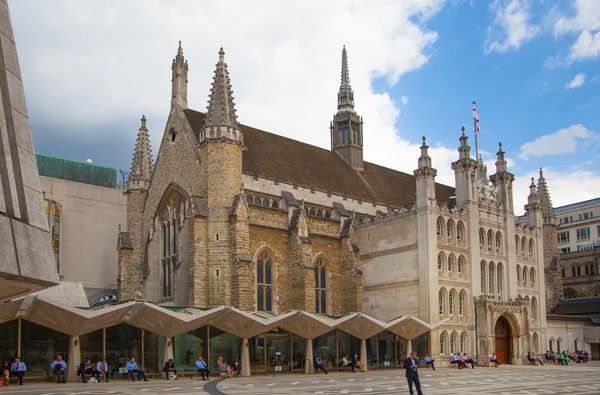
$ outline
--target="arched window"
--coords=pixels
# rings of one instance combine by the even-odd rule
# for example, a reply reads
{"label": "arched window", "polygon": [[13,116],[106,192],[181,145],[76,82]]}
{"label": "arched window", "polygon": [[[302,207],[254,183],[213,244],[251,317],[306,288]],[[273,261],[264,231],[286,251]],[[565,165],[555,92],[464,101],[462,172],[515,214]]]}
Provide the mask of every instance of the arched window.
{"label": "arched window", "polygon": [[483,228],[482,227],[479,231],[479,242],[480,248],[482,251],[485,245],[485,232]]}
{"label": "arched window", "polygon": [[444,221],[442,217],[438,217],[436,224],[436,233],[438,237],[441,237],[443,235],[444,225]]}
{"label": "arched window", "polygon": [[503,275],[504,277],[503,270],[503,265],[500,261],[497,266],[496,290],[499,297],[502,298],[503,284]]}
{"label": "arched window", "polygon": [[589,275],[590,273],[590,267],[587,263],[585,266],[585,275]]}
{"label": "arched window", "polygon": [[549,341],[549,350],[550,352],[554,352],[554,344],[555,340],[552,336]]}
{"label": "arched window", "polygon": [[488,251],[491,252],[492,250],[493,245],[492,245],[494,238],[494,234],[492,230],[491,229],[488,231],[487,238],[487,243]]}
{"label": "arched window", "polygon": [[439,253],[438,258],[438,271],[443,271],[444,262],[444,258],[443,253]]}
{"label": "arched window", "polygon": [[580,341],[578,337],[574,340],[574,347],[575,345],[574,350],[577,352],[579,349],[579,345]]}
{"label": "arched window", "polygon": [[169,297],[173,296],[172,276],[171,253],[172,242],[171,241],[171,227],[169,223],[163,223],[162,228],[163,247],[162,268],[162,297]]}
{"label": "arched window", "polygon": [[317,314],[327,314],[328,312],[327,306],[328,296],[328,290],[327,271],[326,266],[322,257],[320,257],[316,260],[314,269],[315,279],[315,310]]}
{"label": "arched window", "polygon": [[486,271],[486,265],[485,261],[482,261],[480,265],[480,277],[481,279],[480,283],[481,289],[481,293],[485,293],[485,289]]}
{"label": "arched window", "polygon": [[464,228],[463,222],[459,221],[457,227],[457,240],[459,241],[463,240]]}
{"label": "arched window", "polygon": [[561,352],[561,348],[563,341],[564,340],[560,337],[559,337],[556,342],[557,348],[557,352],[559,353]]}
{"label": "arched window", "polygon": [[344,129],[344,142],[348,144],[349,143],[350,143],[349,129],[346,126]]}
{"label": "arched window", "polygon": [[453,237],[454,222],[450,219],[449,219],[446,226],[446,235],[449,239]]}
{"label": "arched window", "polygon": [[454,255],[452,254],[451,253],[448,257],[447,263],[448,265],[448,272],[452,272],[454,268]]}
{"label": "arched window", "polygon": [[532,267],[530,271],[530,282],[531,288],[535,288],[536,284],[536,275],[535,268]]}
{"label": "arched window", "polygon": [[591,295],[592,297],[596,297],[600,296],[600,287],[597,287],[592,290]]}
{"label": "arched window", "polygon": [[515,235],[515,248],[517,256],[520,255],[520,239],[518,235]]}
{"label": "arched window", "polygon": [[465,259],[463,255],[460,255],[458,259],[457,268],[457,270],[458,274],[462,274],[465,270]]}
{"label": "arched window", "polygon": [[454,315],[454,291],[451,291],[449,294],[449,313],[450,315]]}
{"label": "arched window", "polygon": [[577,268],[577,276],[581,276],[581,266],[578,265]]}
{"label": "arched window", "polygon": [[496,232],[495,239],[495,243],[496,253],[500,253],[501,252],[502,242],[501,232]]}
{"label": "arched window", "polygon": [[537,321],[538,310],[537,307],[537,301],[536,297],[532,297],[531,302],[531,310],[530,308],[531,314],[531,320],[532,324],[535,324]]}
{"label": "arched window", "polygon": [[442,332],[440,335],[439,346],[440,344],[440,354],[442,354],[442,355],[446,353],[446,345],[445,336],[445,332]]}
{"label": "arched window", "polygon": [[526,239],[524,236],[521,241],[521,253],[522,257],[525,257],[526,249]]}
{"label": "arched window", "polygon": [[572,277],[575,277],[576,275],[576,266],[572,266]]}
{"label": "arched window", "polygon": [[254,203],[253,202],[253,198],[249,195],[247,195],[246,198],[246,202],[250,204]]}
{"label": "arched window", "polygon": [[443,287],[439,292],[438,297],[439,295],[439,314],[444,316],[447,315],[446,305],[446,301],[447,293],[446,291]]}
{"label": "arched window", "polygon": [[517,285],[520,287],[522,284],[521,273],[521,269],[520,265],[518,265],[516,266],[517,276]]}
{"label": "arched window", "polygon": [[338,143],[343,144],[344,142],[343,136],[343,132],[342,128],[339,128],[338,131]]}
{"label": "arched window", "polygon": [[462,316],[464,315],[464,308],[465,300],[464,291],[461,291],[459,294],[459,315]]}
{"label": "arched window", "polygon": [[533,259],[534,257],[534,243],[533,239],[529,239],[528,248],[529,258]]}
{"label": "arched window", "polygon": [[528,287],[528,270],[526,266],[523,267],[522,275],[523,287]]}
{"label": "arched window", "polygon": [[456,345],[456,340],[455,333],[452,333],[450,336],[450,354],[454,354],[456,352],[455,343]]}
{"label": "arched window", "polygon": [[490,295],[494,295],[494,288],[495,286],[494,282],[495,270],[495,266],[493,262],[490,262],[489,266],[488,275],[488,291]]}
{"label": "arched window", "polygon": [[573,289],[571,288],[566,288],[563,294],[565,299],[577,298],[579,297],[578,293]]}
{"label": "arched window", "polygon": [[460,353],[465,353],[465,336],[466,338],[464,331],[460,336],[460,347],[459,349]]}
{"label": "arched window", "polygon": [[256,264],[257,284],[257,310],[271,312],[273,311],[274,292],[274,278],[273,274],[274,268],[274,261],[267,251],[263,251],[259,256]]}

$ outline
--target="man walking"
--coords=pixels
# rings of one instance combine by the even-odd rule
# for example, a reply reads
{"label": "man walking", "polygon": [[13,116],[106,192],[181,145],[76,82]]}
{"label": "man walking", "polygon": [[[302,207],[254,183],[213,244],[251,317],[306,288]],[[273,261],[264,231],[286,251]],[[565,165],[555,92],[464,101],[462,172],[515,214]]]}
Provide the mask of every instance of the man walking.
{"label": "man walking", "polygon": [[404,367],[406,370],[406,376],[408,384],[410,394],[413,395],[413,382],[419,395],[424,395],[421,390],[420,379],[419,381],[418,372],[419,361],[415,352],[411,352],[410,357],[404,360]]}

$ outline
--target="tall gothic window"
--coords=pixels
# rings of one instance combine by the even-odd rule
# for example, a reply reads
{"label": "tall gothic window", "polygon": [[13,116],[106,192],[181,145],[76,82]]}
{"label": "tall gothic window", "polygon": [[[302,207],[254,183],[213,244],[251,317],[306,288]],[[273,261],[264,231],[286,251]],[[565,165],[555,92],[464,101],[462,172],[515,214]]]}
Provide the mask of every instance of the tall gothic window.
{"label": "tall gothic window", "polygon": [[463,316],[464,312],[464,293],[461,291],[459,294],[459,315],[462,316]]}
{"label": "tall gothic window", "polygon": [[440,354],[445,354],[445,340],[444,331],[441,335],[440,333],[440,338],[439,342],[440,346]]}
{"label": "tall gothic window", "polygon": [[489,285],[488,283],[489,288],[488,289],[489,293],[493,295],[494,293],[494,278],[495,270],[493,262],[489,264],[488,276],[489,280]]}
{"label": "tall gothic window", "polygon": [[480,283],[481,293],[485,293],[485,279],[486,281],[485,270],[486,266],[485,261],[482,261],[480,265],[480,276],[481,280]]}
{"label": "tall gothic window", "polygon": [[441,218],[438,218],[436,222],[436,232],[437,236],[442,236],[442,223]]}
{"label": "tall gothic window", "polygon": [[528,287],[528,271],[527,267],[524,266],[523,268],[522,277],[523,287]]}
{"label": "tall gothic window", "polygon": [[314,271],[315,277],[315,309],[316,313],[321,314],[327,314],[327,272],[322,257],[316,260]]}
{"label": "tall gothic window", "polygon": [[454,333],[453,332],[450,336],[450,353],[453,354],[457,351],[455,351],[455,347],[456,339]]}
{"label": "tall gothic window", "polygon": [[457,270],[458,274],[462,274],[464,270],[465,262],[464,263],[464,258],[461,254],[461,256],[459,256],[457,266]]}
{"label": "tall gothic window", "polygon": [[450,315],[454,315],[454,293],[452,290],[449,294],[449,313]]}
{"label": "tall gothic window", "polygon": [[503,276],[504,276],[502,263],[500,261],[497,266],[497,293],[500,298],[502,298],[503,282]]}
{"label": "tall gothic window", "polygon": [[438,295],[439,299],[439,314],[442,315],[444,314],[444,295],[442,291],[443,290],[440,290]]}
{"label": "tall gothic window", "polygon": [[465,353],[465,335],[463,332],[460,336],[460,346],[459,350],[461,353]]}
{"label": "tall gothic window", "polygon": [[463,226],[462,222],[459,222],[457,226],[457,240],[460,241],[462,240],[463,236]]}
{"label": "tall gothic window", "polygon": [[452,272],[453,270],[453,255],[449,255],[448,258],[447,262],[448,264],[448,272]]}
{"label": "tall gothic window", "polygon": [[257,261],[257,310],[271,312],[273,311],[273,298],[274,294],[273,277],[273,261],[267,252],[263,251],[260,255]]}
{"label": "tall gothic window", "polygon": [[162,247],[163,252],[162,257],[162,297],[173,297],[173,266],[177,259],[176,255],[173,251],[173,247],[175,242],[176,229],[172,229],[170,222],[168,222],[163,224],[162,229]]}
{"label": "tall gothic window", "polygon": [[446,228],[447,238],[452,238],[453,236],[452,237],[453,232],[454,224],[451,220],[448,220]]}
{"label": "tall gothic window", "polygon": [[444,259],[442,254],[440,253],[438,256],[438,271],[443,271]]}

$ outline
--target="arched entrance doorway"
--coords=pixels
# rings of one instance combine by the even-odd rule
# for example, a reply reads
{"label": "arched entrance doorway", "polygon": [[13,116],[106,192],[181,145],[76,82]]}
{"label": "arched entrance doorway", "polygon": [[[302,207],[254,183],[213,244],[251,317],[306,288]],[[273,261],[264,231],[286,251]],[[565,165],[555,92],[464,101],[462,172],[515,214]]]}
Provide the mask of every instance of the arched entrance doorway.
{"label": "arched entrance doorway", "polygon": [[496,323],[494,332],[495,334],[495,351],[498,361],[505,364],[509,363],[509,359],[511,351],[511,336],[509,324],[507,320],[504,316],[498,318]]}

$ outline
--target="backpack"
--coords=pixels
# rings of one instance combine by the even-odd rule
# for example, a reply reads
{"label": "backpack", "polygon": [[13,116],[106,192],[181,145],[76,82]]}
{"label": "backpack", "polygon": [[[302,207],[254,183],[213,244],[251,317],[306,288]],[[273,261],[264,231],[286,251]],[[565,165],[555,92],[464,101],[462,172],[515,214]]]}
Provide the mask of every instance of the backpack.
{"label": "backpack", "polygon": [[95,377],[91,377],[88,379],[88,383],[98,383],[98,381]]}

